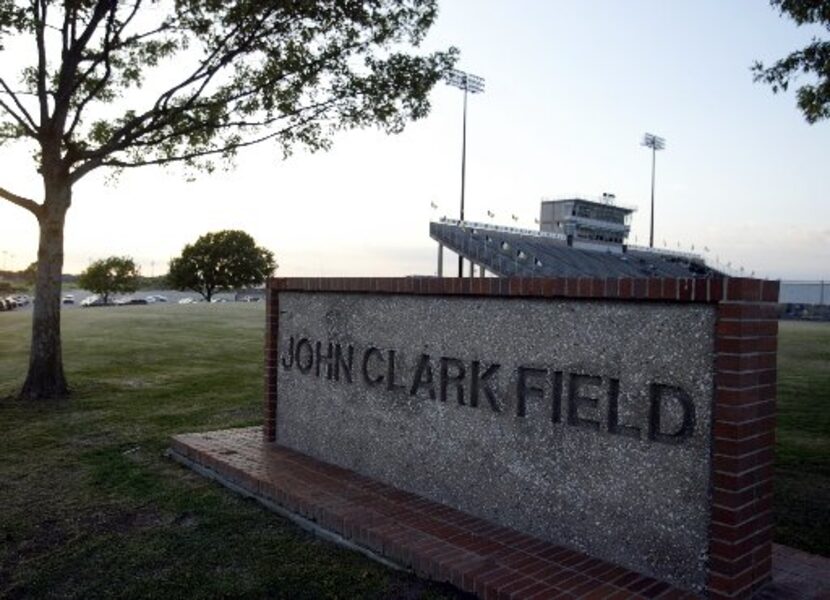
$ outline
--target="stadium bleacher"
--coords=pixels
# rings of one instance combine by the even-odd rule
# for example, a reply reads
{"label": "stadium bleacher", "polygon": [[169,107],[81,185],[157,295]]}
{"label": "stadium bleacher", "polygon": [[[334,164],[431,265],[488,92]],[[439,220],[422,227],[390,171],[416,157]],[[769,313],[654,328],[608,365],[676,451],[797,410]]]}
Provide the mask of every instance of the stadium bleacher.
{"label": "stadium bleacher", "polygon": [[692,254],[625,247],[583,247],[568,244],[565,236],[473,223],[445,220],[430,223],[430,236],[441,245],[497,276],[552,277],[687,277],[700,278],[723,277],[724,274],[706,265],[700,257]]}

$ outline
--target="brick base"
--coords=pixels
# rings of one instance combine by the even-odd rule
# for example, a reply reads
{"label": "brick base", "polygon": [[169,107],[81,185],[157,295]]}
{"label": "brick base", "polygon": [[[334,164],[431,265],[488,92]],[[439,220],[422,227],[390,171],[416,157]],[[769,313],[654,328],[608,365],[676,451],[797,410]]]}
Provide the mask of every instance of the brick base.
{"label": "brick base", "polygon": [[282,506],[357,544],[431,579],[450,582],[459,588],[483,598],[564,598],[616,599],[629,598],[696,598],[692,594],[673,588],[668,584],[572,550],[543,541],[397,489],[347,470],[324,463],[285,448],[264,442],[261,427],[187,435],[173,437],[172,450],[190,461],[216,472],[219,476],[259,497]]}

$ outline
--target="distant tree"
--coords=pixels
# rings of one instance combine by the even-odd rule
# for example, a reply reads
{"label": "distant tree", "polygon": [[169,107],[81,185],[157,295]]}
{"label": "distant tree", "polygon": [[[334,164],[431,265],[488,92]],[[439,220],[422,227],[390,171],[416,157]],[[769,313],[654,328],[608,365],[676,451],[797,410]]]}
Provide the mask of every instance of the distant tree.
{"label": "distant tree", "polygon": [[87,269],[80,274],[77,283],[82,288],[102,296],[105,304],[109,304],[109,295],[115,293],[131,293],[136,291],[139,275],[138,270],[133,260],[127,257],[118,257],[114,256],[93,262]]}
{"label": "distant tree", "polygon": [[21,272],[23,278],[28,284],[33,285],[35,284],[37,273],[38,264],[36,260],[30,264],[25,270]]}
{"label": "distant tree", "polygon": [[185,246],[180,257],[173,259],[169,264],[168,282],[172,288],[183,290],[191,290],[200,294],[208,303],[216,292],[229,291],[264,283],[277,267],[272,251],[256,246],[254,239],[245,232],[236,230],[226,230],[203,235],[193,244]]}
{"label": "distant tree", "polygon": [[167,277],[163,275],[150,277],[144,276],[139,276],[137,285],[139,290],[160,290],[165,289],[168,285]]}
{"label": "distant tree", "polygon": [[[754,81],[767,83],[771,86],[774,93],[787,90],[792,82],[801,74],[814,75],[816,82],[802,84],[796,91],[797,103],[808,123],[812,124],[820,120],[830,117],[830,40],[823,40],[814,37],[809,45],[788,55],[768,67],[758,60],[753,66]],[[799,25],[810,24],[819,24],[830,32],[830,0],[771,0],[770,4],[778,9],[781,15],[787,15]]]}
{"label": "distant tree", "polygon": [[64,257],[64,225],[77,182],[96,170],[116,171],[149,165],[182,164],[186,170],[213,170],[219,164],[230,165],[240,149],[270,140],[284,157],[297,147],[328,150],[338,130],[374,126],[395,134],[409,121],[425,117],[430,110],[429,92],[455,62],[457,51],[415,52],[436,19],[439,0],[183,0],[160,2],[153,0],[0,0],[0,147],[35,158],[33,166],[42,183],[42,197],[31,199],[0,185],[0,198],[33,214],[39,225],[38,269],[28,372],[20,396],[31,400],[69,395],[62,360],[60,321],[61,276]]}

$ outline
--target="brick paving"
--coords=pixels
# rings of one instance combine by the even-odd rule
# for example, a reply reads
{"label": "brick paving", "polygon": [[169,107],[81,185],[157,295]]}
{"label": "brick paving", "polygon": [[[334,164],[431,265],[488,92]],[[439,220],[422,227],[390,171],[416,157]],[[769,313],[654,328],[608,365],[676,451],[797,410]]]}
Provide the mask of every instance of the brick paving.
{"label": "brick paving", "polygon": [[[577,552],[489,522],[376,481],[345,469],[327,464],[278,445],[263,442],[262,427],[246,428],[175,436],[172,441],[172,452],[216,473],[221,480],[235,484],[255,496],[274,503],[354,543],[430,579],[450,582],[460,589],[486,599],[542,598],[587,599],[657,598],[662,599],[696,598],[692,594],[673,588],[669,584]],[[773,553],[774,582],[756,594],[758,599],[784,598],[788,600],[830,599],[830,560],[777,545]]]}
{"label": "brick paving", "polygon": [[773,544],[773,583],[756,595],[756,600],[830,600],[830,558],[810,554],[790,547]]}

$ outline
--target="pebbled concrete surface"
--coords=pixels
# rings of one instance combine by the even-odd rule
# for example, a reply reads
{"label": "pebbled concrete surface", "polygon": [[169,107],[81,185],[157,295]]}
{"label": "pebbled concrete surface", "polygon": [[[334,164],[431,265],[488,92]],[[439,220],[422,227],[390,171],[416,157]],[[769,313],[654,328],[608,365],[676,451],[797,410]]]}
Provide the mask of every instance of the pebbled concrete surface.
{"label": "pebbled concrete surface", "polygon": [[[285,357],[292,336],[320,343],[324,355],[329,341],[354,348],[353,381],[328,379],[325,361],[317,376],[316,361],[306,374],[279,367],[277,443],[484,518],[693,590],[705,587],[707,539],[714,310],[707,306],[586,301],[283,293],[280,297],[279,348]],[[687,392],[696,414],[691,436],[674,445],[648,439],[651,383],[675,386]],[[501,365],[492,385],[499,413],[480,392],[478,407],[470,406],[471,361]],[[464,404],[459,403],[454,385],[449,383],[446,402],[440,400],[441,357],[458,359],[465,366]],[[609,432],[610,379],[619,380],[618,422],[628,427],[629,436]],[[524,379],[537,390],[526,395],[525,416],[518,416],[518,367],[538,369]],[[671,433],[682,425],[680,403],[666,402],[660,428]],[[410,393],[421,355],[428,353],[433,383]],[[573,375],[597,378],[579,380],[578,421],[569,423],[568,397]],[[553,371],[563,372],[561,421],[553,422]],[[380,385],[370,386],[361,375],[361,360],[370,346],[379,349],[370,361],[370,376],[387,378]],[[402,388],[387,389],[389,352],[395,351],[395,380]]]}

